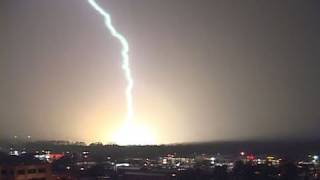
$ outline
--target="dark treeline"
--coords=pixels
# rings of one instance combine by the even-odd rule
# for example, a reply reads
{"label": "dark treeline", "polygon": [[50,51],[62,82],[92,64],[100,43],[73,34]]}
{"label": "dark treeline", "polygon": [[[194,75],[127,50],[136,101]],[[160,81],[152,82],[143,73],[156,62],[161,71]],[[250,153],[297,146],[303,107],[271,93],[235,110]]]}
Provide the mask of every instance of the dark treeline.
{"label": "dark treeline", "polygon": [[217,153],[226,154],[237,154],[242,151],[254,154],[272,154],[288,158],[301,158],[307,154],[311,154],[318,153],[320,149],[320,141],[314,141],[284,142],[286,141],[278,142],[229,142],[182,144],[162,145],[140,146],[120,146],[111,144],[105,145],[101,143],[94,143],[87,145],[81,142],[55,141],[16,141],[0,140],[0,151],[9,151],[10,148],[21,149],[31,152],[45,150],[49,150],[53,152],[64,152],[68,151],[73,152],[90,151],[91,154],[98,154],[109,155],[117,158],[126,157],[150,157],[148,158],[156,157],[168,154],[174,154],[178,156],[190,157],[191,156],[204,153],[209,154]]}

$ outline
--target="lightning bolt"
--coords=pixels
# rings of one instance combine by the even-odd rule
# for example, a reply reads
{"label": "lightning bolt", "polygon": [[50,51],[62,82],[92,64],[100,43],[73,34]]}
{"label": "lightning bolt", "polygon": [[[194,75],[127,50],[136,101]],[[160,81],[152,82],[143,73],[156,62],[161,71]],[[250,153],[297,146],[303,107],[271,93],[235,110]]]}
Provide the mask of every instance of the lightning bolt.
{"label": "lightning bolt", "polygon": [[133,83],[133,79],[131,73],[130,65],[129,60],[129,54],[128,56],[129,50],[129,46],[128,42],[124,36],[116,30],[114,26],[112,24],[111,17],[102,7],[97,4],[95,0],[88,0],[88,2],[98,13],[104,17],[104,19],[105,25],[110,32],[112,36],[116,38],[120,43],[122,47],[121,50],[122,64],[122,68],[124,72],[127,84],[125,92],[127,108],[127,113],[126,120],[129,124],[132,120],[134,115],[133,108],[133,100],[132,95]]}

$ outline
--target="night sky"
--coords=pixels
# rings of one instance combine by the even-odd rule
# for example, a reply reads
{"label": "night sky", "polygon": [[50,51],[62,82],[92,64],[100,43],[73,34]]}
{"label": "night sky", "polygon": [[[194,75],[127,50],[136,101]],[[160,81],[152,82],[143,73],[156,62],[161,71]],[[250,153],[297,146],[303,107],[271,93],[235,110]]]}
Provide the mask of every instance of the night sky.
{"label": "night sky", "polygon": [[[97,0],[112,16],[114,25],[129,40],[132,72],[134,77],[134,100],[135,120],[149,128],[155,135],[158,143],[214,141],[282,139],[286,140],[319,138],[320,108],[320,1],[284,0],[246,0],[240,1],[214,0]],[[121,68],[120,45],[104,27],[103,18],[84,0],[1,0],[0,5],[0,137],[5,138],[16,136],[23,137],[30,135],[35,139],[56,139],[111,142],[111,134],[120,127],[125,116],[126,108],[124,95],[125,81]]]}

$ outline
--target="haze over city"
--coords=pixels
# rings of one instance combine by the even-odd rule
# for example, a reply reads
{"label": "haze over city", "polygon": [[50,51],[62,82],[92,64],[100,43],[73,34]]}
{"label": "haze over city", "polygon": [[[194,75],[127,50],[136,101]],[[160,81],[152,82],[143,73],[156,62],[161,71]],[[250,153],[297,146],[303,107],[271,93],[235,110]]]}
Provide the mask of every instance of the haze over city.
{"label": "haze over city", "polygon": [[[162,144],[213,141],[278,140],[319,139],[318,127],[320,116],[319,106],[320,100],[320,46],[319,1],[284,1],[174,0],[99,0],[99,4],[111,14],[113,24],[128,40],[130,47],[130,64],[134,81],[133,97],[134,119],[155,137],[155,144]],[[102,17],[90,7],[86,1],[71,0],[39,1],[4,0],[0,2],[0,138],[26,137],[30,136],[34,139],[58,140],[63,139],[78,141],[111,143],[113,134],[121,127],[126,115],[126,103],[124,92],[126,84],[121,67],[120,43],[107,31]]]}

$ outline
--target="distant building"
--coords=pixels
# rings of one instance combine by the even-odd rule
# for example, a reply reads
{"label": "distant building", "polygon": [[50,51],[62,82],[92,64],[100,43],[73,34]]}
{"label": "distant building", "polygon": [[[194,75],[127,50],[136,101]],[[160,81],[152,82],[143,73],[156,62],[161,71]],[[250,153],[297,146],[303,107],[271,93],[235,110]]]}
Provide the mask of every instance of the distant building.
{"label": "distant building", "polygon": [[44,163],[41,161],[33,157],[33,155],[10,156],[9,156],[1,154],[0,157],[0,180],[52,180],[51,166],[50,164]]}
{"label": "distant building", "polygon": [[6,165],[0,166],[0,172],[1,172],[0,176],[0,180],[51,180],[52,175],[51,173],[51,169],[49,164],[30,164],[26,165],[20,164],[22,165]]}

